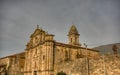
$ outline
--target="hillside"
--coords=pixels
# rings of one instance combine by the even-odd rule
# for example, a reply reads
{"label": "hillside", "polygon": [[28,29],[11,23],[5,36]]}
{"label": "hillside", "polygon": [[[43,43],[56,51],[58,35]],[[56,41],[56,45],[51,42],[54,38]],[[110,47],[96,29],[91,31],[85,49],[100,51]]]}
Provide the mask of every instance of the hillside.
{"label": "hillside", "polygon": [[112,46],[115,44],[117,45],[118,49],[118,53],[120,53],[120,43],[114,43],[114,44],[110,44],[99,46],[92,49],[94,49],[99,50],[101,54],[112,53],[113,53]]}

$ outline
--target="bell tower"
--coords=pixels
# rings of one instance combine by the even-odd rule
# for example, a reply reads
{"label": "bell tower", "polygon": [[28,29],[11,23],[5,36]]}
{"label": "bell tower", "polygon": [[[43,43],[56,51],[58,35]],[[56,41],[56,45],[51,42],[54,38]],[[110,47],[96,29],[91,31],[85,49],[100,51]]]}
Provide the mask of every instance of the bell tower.
{"label": "bell tower", "polygon": [[79,34],[77,29],[75,25],[73,24],[70,29],[68,34],[68,38],[69,44],[74,45],[82,46],[81,45],[79,42],[79,38],[80,34]]}

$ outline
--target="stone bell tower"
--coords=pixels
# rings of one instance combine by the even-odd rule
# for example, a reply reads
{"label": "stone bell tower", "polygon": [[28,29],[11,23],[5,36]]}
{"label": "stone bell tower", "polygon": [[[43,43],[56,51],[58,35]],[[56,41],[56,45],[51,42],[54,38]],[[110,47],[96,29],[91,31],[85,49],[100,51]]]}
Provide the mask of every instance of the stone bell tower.
{"label": "stone bell tower", "polygon": [[76,29],[75,25],[72,25],[70,29],[68,34],[68,38],[69,44],[74,45],[82,46],[81,45],[79,42],[79,38],[80,34],[78,32],[77,27]]}

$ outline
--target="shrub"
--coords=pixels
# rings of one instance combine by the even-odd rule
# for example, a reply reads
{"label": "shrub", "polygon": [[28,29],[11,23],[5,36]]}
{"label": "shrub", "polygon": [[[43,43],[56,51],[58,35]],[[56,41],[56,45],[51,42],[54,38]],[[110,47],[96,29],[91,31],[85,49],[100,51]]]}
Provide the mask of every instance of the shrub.
{"label": "shrub", "polygon": [[57,75],[66,75],[66,73],[62,71],[60,72],[58,72]]}

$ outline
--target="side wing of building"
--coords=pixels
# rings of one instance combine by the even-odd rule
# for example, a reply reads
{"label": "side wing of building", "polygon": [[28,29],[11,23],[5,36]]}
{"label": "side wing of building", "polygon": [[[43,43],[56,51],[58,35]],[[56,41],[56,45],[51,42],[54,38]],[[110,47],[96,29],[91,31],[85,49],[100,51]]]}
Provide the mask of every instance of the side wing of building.
{"label": "side wing of building", "polygon": [[87,57],[92,58],[98,56],[99,56],[99,51],[91,49],[87,49],[83,47],[72,45],[62,43],[56,42],[55,43],[55,63],[64,62],[64,61],[68,61],[71,60],[69,61],[73,60],[74,62],[74,60],[79,58],[83,58],[87,56]]}
{"label": "side wing of building", "polygon": [[0,58],[0,75],[19,75],[23,74],[22,71],[24,67],[25,55],[25,53],[23,52],[21,53],[20,53],[12,55],[2,58]]}

